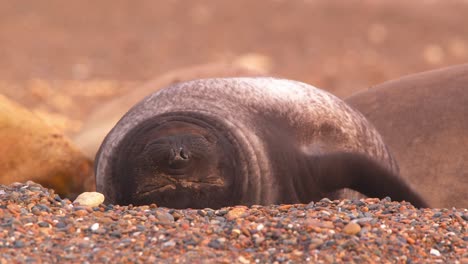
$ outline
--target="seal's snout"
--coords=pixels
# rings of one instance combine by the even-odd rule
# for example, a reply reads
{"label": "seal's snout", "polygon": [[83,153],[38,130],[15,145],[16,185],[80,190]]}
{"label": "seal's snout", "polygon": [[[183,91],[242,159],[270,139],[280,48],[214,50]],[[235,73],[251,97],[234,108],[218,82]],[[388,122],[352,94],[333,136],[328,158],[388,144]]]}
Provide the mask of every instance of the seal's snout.
{"label": "seal's snout", "polygon": [[171,158],[169,161],[169,167],[172,169],[182,169],[188,166],[190,160],[189,157],[189,151],[182,147],[177,147],[179,148],[173,148],[171,152],[172,152]]}

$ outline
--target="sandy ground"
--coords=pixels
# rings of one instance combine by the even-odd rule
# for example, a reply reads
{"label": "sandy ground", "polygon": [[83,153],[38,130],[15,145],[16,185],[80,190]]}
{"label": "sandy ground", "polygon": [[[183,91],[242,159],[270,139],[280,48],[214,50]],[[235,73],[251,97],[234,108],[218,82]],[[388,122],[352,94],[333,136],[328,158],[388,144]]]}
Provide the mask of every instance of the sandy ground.
{"label": "sandy ground", "polygon": [[225,207],[218,210],[206,209],[189,209],[179,210],[160,208],[155,205],[133,207],[129,206],[100,205],[96,207],[88,207],[75,204],[32,182],[24,184],[13,184],[9,186],[0,186],[0,263],[243,263],[436,263],[468,264],[468,238],[466,230],[468,218],[467,209],[416,209],[408,203],[392,202],[388,199],[376,199],[332,201],[325,199],[315,203],[286,205]]}

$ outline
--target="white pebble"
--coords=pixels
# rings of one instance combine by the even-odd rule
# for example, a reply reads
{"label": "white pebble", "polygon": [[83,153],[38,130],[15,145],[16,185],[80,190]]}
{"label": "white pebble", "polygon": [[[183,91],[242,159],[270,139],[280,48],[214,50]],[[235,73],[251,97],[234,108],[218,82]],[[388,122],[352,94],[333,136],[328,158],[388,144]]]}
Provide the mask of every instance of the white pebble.
{"label": "white pebble", "polygon": [[93,231],[96,231],[99,227],[99,223],[95,223],[89,228]]}
{"label": "white pebble", "polygon": [[240,263],[246,264],[250,263],[250,261],[244,257],[243,256],[239,256],[238,258],[239,262],[242,262]]}
{"label": "white pebble", "polygon": [[331,216],[331,213],[327,211],[323,210],[319,212],[322,212],[320,213],[327,215],[327,216]]}
{"label": "white pebble", "polygon": [[105,199],[104,195],[100,193],[96,192],[85,192],[81,194],[74,200],[74,203],[78,203],[81,205],[86,206],[90,206],[92,207],[97,206],[103,203]]}
{"label": "white pebble", "polygon": [[264,225],[263,224],[259,224],[256,229],[258,230],[256,231],[260,231],[264,229]]}
{"label": "white pebble", "polygon": [[440,252],[436,249],[432,248],[431,247],[430,253],[431,255],[440,256],[441,256]]}

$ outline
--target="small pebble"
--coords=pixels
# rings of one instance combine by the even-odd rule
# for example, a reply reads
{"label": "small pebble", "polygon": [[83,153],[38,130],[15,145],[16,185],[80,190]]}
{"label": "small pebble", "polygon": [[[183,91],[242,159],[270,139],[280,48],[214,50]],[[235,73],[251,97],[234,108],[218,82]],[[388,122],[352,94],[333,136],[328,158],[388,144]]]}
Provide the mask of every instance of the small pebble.
{"label": "small pebble", "polygon": [[197,212],[199,215],[205,217],[203,216],[207,216],[207,212],[203,210],[198,210]]}
{"label": "small pebble", "polygon": [[162,210],[156,210],[156,214],[155,212],[156,217],[160,222],[165,223],[170,223],[174,222],[174,216]]}
{"label": "small pebble", "polygon": [[95,224],[91,225],[90,229],[91,231],[95,231],[99,229],[99,223],[93,223]]}
{"label": "small pebble", "polygon": [[256,227],[257,231],[260,231],[264,229],[264,225],[262,224],[260,224]]}
{"label": "small pebble", "polygon": [[40,227],[50,227],[50,224],[45,222],[39,222],[37,225]]}
{"label": "small pebble", "polygon": [[468,213],[466,214],[464,214],[461,216],[463,220],[464,219],[466,221],[468,221]]}
{"label": "small pebble", "polygon": [[343,232],[350,235],[354,235],[360,232],[361,230],[361,229],[360,225],[354,222],[350,222],[343,228]]}
{"label": "small pebble", "polygon": [[162,245],[164,247],[174,247],[176,244],[176,242],[171,240],[171,241],[164,242]]}
{"label": "small pebble", "polygon": [[441,254],[437,249],[431,248],[430,250],[430,254],[438,257],[442,255]]}
{"label": "small pebble", "polygon": [[215,213],[217,216],[223,216],[229,212],[228,210],[224,209],[219,209],[221,210],[216,210]]}
{"label": "small pebble", "polygon": [[239,262],[243,264],[249,264],[250,262],[250,261],[241,255],[241,256],[238,257]]}
{"label": "small pebble", "polygon": [[14,243],[14,247],[17,248],[23,248],[25,245],[23,241],[15,241]]}
{"label": "small pebble", "polygon": [[355,222],[361,224],[373,221],[375,219],[371,217],[362,217],[364,218],[359,218],[355,220]]}
{"label": "small pebble", "polygon": [[81,194],[74,200],[74,203],[78,203],[83,206],[89,206],[91,207],[98,206],[104,202],[105,198],[103,194],[96,192],[85,192]]}
{"label": "small pebble", "polygon": [[223,243],[218,239],[213,239],[215,240],[211,240],[208,244],[208,246],[212,248],[219,249],[223,247]]}
{"label": "small pebble", "polygon": [[246,212],[247,208],[241,207],[236,207],[232,209],[225,215],[226,219],[231,220],[232,220],[236,219],[242,215]]}

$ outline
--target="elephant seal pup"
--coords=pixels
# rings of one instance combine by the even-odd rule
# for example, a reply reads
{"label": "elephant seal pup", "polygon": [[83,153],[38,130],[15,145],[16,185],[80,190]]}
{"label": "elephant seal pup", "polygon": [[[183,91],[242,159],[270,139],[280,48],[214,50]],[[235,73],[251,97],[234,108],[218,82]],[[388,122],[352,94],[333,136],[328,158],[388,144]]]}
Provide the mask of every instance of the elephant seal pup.
{"label": "elephant seal pup", "polygon": [[397,174],[397,167],[380,136],[362,115],[348,107],[344,102],[328,93],[300,82],[268,78],[220,78],[199,80],[176,84],[161,90],[147,97],[127,112],[106,137],[96,156],[96,177],[97,191],[104,194],[108,203],[137,205],[155,203],[161,206],[177,208],[213,208],[241,204],[249,205],[256,204],[304,203],[321,199],[342,188],[350,188],[371,197],[391,197],[397,200],[406,200],[419,207],[427,205]]}
{"label": "elephant seal pup", "polygon": [[378,85],[348,98],[346,102],[363,113],[369,121],[375,125],[399,163],[402,177],[405,177],[432,206],[449,208],[451,207],[468,208],[468,72],[468,64],[467,64],[411,75]]}

